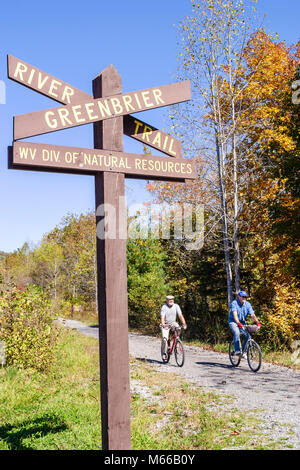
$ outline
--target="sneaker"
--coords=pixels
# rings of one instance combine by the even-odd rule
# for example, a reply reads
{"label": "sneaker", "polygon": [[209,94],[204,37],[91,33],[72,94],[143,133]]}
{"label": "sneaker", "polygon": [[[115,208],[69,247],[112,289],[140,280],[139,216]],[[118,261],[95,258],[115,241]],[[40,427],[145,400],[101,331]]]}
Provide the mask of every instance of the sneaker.
{"label": "sneaker", "polygon": [[247,357],[246,353],[245,352],[240,354],[241,356],[241,358],[246,359]]}
{"label": "sneaker", "polygon": [[232,356],[240,356],[241,354],[241,352],[239,351],[234,351],[233,353],[232,351]]}

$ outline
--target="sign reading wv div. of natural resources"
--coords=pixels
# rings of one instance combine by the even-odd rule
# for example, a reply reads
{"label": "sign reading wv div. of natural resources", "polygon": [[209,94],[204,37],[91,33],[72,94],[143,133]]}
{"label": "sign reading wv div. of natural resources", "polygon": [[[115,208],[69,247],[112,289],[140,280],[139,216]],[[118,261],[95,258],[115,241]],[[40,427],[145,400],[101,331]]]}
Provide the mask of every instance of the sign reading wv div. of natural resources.
{"label": "sign reading wv div. of natural resources", "polygon": [[118,172],[126,174],[126,177],[138,178],[140,177],[152,179],[181,181],[195,178],[195,169],[192,161],[185,159],[171,159],[167,157],[154,156],[141,154],[142,155],[120,152],[59,146],[31,143],[15,142],[13,146],[13,155],[11,161],[10,167],[16,169],[19,165],[47,171],[48,169],[59,168],[67,172],[94,173],[100,171]]}
{"label": "sign reading wv div. of natural resources", "polygon": [[[96,224],[104,222],[104,237],[97,236],[97,289],[99,326],[102,450],[123,450],[131,448],[128,319],[126,240],[123,236],[109,238],[109,222],[103,207],[113,207],[120,218],[115,225],[121,234],[122,227],[126,226],[126,211],[120,210],[125,192],[124,177],[184,182],[197,178],[193,160],[181,158],[181,142],[173,137],[138,119],[130,114],[178,103],[190,99],[190,82],[181,82],[122,94],[121,77],[111,64],[92,81],[93,96],[74,87],[12,56],[8,56],[8,77],[62,104],[61,106],[14,117],[14,145],[8,147],[8,166],[13,169],[86,174],[95,175],[95,189]],[[82,125],[94,123],[94,149],[80,148],[16,141],[28,137]],[[123,151],[123,133],[170,156],[168,157],[127,153]]]}

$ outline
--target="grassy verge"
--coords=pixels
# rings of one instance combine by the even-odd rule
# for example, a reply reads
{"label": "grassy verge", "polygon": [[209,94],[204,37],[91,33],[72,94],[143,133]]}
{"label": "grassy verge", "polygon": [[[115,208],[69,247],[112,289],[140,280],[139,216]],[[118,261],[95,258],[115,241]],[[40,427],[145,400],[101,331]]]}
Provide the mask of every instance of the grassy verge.
{"label": "grassy verge", "polygon": [[52,450],[79,449],[98,449],[101,442],[99,400],[98,346],[96,342],[68,330],[61,333],[56,365],[49,374],[45,375],[31,371],[21,371],[11,368],[0,370],[0,398],[1,402],[0,427],[0,449],[21,450],[25,449]]}
{"label": "grassy verge", "polygon": [[[32,371],[18,370],[11,367],[0,369],[0,398],[1,402],[0,425],[0,450],[64,450],[75,449],[88,450],[101,448],[98,354],[98,345],[96,340],[69,330],[62,330],[57,357],[57,361],[51,372],[46,375]],[[193,385],[173,374],[159,372],[143,361],[132,360],[130,366],[133,389],[131,402],[132,448],[139,450],[167,450],[243,448],[258,449],[275,447],[275,443],[261,444],[258,417],[253,413],[243,413],[236,410],[221,412],[223,401],[231,399],[210,393],[204,393],[201,388]],[[145,399],[145,390],[150,393]]]}

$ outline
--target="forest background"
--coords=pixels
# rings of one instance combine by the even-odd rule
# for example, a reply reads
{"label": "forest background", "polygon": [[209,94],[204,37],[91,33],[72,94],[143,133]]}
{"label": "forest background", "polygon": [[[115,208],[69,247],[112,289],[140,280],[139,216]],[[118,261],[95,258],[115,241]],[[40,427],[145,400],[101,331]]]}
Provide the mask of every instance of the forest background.
{"label": "forest background", "polygon": [[[204,242],[201,249],[187,250],[184,237],[157,238],[148,233],[146,237],[127,239],[129,321],[131,328],[154,334],[158,332],[160,309],[166,294],[172,293],[181,307],[189,327],[186,334],[191,338],[213,343],[224,342],[229,336],[227,321],[229,304],[238,290],[243,289],[249,293],[252,305],[263,326],[259,339],[270,349],[288,348],[295,339],[300,339],[299,292],[300,254],[299,241],[299,163],[300,43],[289,45],[270,35],[255,20],[255,2],[212,0],[192,2],[191,13],[179,26],[180,50],[179,55],[178,80],[191,79],[193,100],[185,104],[172,107],[170,118],[171,133],[182,140],[185,155],[195,160],[198,178],[186,184],[148,182],[147,186],[156,204],[181,207],[188,204],[195,208],[204,207]],[[37,285],[36,296],[49,297],[53,316],[77,316],[97,322],[96,259],[96,244],[95,213],[89,212],[81,215],[69,214],[35,246],[25,243],[20,249],[10,253],[0,252],[0,283],[3,312],[22,292],[27,299],[32,298],[32,285]],[[128,217],[128,223],[140,224],[145,215],[139,212]],[[146,204],[145,213],[150,210]]]}

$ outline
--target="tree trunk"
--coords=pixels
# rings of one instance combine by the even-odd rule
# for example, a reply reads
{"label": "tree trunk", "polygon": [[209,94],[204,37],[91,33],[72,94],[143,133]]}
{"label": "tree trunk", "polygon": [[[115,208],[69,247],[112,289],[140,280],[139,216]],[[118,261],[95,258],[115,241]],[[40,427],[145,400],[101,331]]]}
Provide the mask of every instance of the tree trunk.
{"label": "tree trunk", "polygon": [[236,138],[234,133],[233,138],[233,142],[232,146],[233,154],[233,180],[234,202],[234,213],[233,234],[234,256],[234,267],[235,285],[235,289],[237,293],[240,289],[240,256],[239,239],[238,216],[238,187],[237,166],[236,143]]}
{"label": "tree trunk", "polygon": [[232,292],[232,273],[230,261],[229,245],[228,236],[228,219],[227,214],[226,193],[226,189],[224,180],[223,167],[223,149],[220,153],[220,145],[217,133],[215,130],[216,134],[216,148],[218,165],[219,188],[221,203],[221,212],[223,235],[223,242],[225,261],[226,272],[227,286],[227,293],[228,307],[232,301],[233,297]]}

